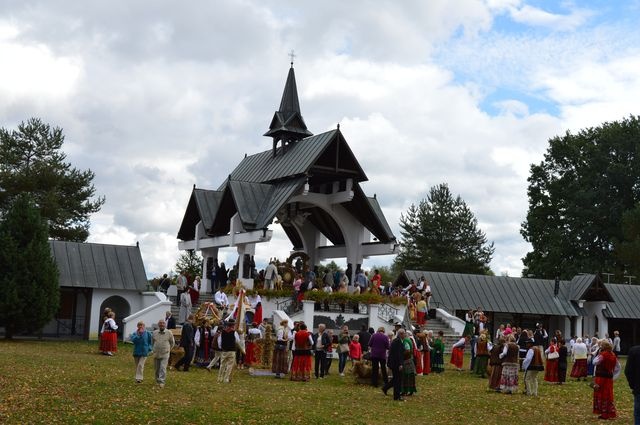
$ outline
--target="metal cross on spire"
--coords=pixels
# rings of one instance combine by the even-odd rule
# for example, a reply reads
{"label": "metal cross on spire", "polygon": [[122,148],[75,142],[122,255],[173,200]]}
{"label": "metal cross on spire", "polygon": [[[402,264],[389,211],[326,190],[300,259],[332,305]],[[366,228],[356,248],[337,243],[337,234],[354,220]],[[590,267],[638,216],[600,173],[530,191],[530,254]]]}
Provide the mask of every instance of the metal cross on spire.
{"label": "metal cross on spire", "polygon": [[293,66],[294,60],[296,56],[294,51],[293,48],[289,54],[291,61],[291,66]]}

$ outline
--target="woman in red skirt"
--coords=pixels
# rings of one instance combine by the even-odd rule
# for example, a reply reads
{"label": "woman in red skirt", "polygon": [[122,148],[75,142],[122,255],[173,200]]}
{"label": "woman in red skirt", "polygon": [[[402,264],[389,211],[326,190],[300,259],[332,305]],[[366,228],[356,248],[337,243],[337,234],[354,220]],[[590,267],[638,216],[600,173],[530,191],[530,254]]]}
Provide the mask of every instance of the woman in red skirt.
{"label": "woman in red skirt", "polygon": [[612,351],[612,344],[605,340],[600,341],[600,354],[592,361],[596,366],[595,371],[593,405],[593,414],[600,414],[599,419],[612,419],[617,417],[614,400],[613,385],[613,379],[616,372],[617,359],[615,355]]}
{"label": "woman in red skirt", "polygon": [[294,339],[294,355],[291,367],[291,371],[290,380],[295,381],[310,381],[312,359],[311,348],[313,345],[312,333],[308,332],[306,324],[300,324],[300,330],[296,332]]}
{"label": "woman in red skirt", "polygon": [[118,327],[114,320],[115,314],[113,311],[109,310],[106,316],[102,326],[100,338],[100,350],[104,355],[113,356],[113,353],[117,351],[117,331]]}
{"label": "woman in red skirt", "polygon": [[547,355],[547,361],[546,363],[544,380],[550,383],[555,384],[559,383],[558,369],[559,359],[559,349],[556,338],[554,337],[551,344],[545,351]]}
{"label": "woman in red skirt", "polygon": [[453,345],[452,350],[450,363],[454,365],[458,371],[462,371],[463,365],[464,348],[469,338],[468,336],[459,338],[461,339]]}
{"label": "woman in red skirt", "polygon": [[582,338],[578,337],[573,347],[571,355],[574,361],[570,376],[578,380],[582,379],[587,380],[588,364],[587,366],[588,349]]}

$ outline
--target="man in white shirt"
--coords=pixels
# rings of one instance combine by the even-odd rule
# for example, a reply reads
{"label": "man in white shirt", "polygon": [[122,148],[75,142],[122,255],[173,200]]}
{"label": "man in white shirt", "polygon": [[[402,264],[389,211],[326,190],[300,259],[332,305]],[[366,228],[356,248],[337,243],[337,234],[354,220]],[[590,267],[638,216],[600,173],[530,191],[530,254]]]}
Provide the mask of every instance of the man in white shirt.
{"label": "man in white shirt", "polygon": [[227,295],[223,292],[222,288],[219,288],[214,295],[214,301],[217,307],[220,311],[227,309],[229,303]]}

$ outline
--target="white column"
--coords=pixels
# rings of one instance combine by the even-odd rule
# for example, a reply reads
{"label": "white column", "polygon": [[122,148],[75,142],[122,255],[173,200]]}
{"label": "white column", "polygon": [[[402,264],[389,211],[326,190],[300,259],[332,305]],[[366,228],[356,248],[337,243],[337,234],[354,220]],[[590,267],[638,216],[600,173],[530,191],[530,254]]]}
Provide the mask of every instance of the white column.
{"label": "white column", "polygon": [[315,302],[311,300],[302,300],[303,308],[303,320],[307,327],[309,331],[313,333],[314,319],[314,314]]}

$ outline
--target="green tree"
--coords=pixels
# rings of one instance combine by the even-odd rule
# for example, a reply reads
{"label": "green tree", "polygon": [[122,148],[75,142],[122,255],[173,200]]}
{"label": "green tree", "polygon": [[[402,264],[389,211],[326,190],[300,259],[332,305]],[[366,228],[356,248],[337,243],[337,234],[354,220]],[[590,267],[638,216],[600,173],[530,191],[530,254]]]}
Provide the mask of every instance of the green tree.
{"label": "green tree", "polygon": [[616,244],[623,240],[622,217],[625,212],[634,208],[640,198],[640,120],[632,116],[619,122],[605,123],[599,127],[584,129],[575,134],[568,132],[563,136],[550,139],[549,146],[542,162],[531,166],[528,189],[529,207],[526,219],[521,228],[521,234],[532,246],[532,250],[523,259],[524,267],[523,275],[545,278],[558,277],[568,279],[579,273],[610,272],[620,279],[627,266],[616,251]]}
{"label": "green tree", "polygon": [[176,272],[184,274],[191,279],[195,278],[195,276],[202,276],[203,258],[194,250],[188,250],[180,255],[175,266]]}
{"label": "green tree", "polygon": [[94,174],[91,170],[80,171],[65,161],[66,155],[60,151],[65,139],[61,128],[52,128],[35,117],[18,125],[17,130],[0,129],[0,196],[0,211],[6,211],[16,196],[22,193],[30,193],[40,209],[42,217],[49,222],[49,236],[54,239],[84,242],[89,234],[89,215],[99,211],[104,202],[104,198],[92,199],[95,193],[93,183]]}
{"label": "green tree", "polygon": [[410,269],[450,272],[486,274],[490,272],[489,266],[494,250],[493,243],[488,243],[484,232],[477,228],[477,219],[459,195],[454,199],[446,183],[431,188],[428,196],[417,205],[412,204],[406,213],[401,215],[400,221],[401,235],[400,250],[391,269],[398,271]]}
{"label": "green tree", "polygon": [[622,216],[622,230],[623,240],[615,244],[617,252],[617,256],[626,266],[625,273],[635,278],[630,281],[636,284],[640,282],[640,204],[637,204],[635,208],[624,212]]}
{"label": "green tree", "polygon": [[59,305],[59,276],[56,265],[52,257],[47,236],[47,226],[35,205],[28,195],[24,194],[16,197],[10,208],[3,217],[0,223],[0,279],[0,326],[5,327],[5,338],[10,339],[17,333],[38,331],[54,317]]}

